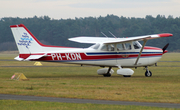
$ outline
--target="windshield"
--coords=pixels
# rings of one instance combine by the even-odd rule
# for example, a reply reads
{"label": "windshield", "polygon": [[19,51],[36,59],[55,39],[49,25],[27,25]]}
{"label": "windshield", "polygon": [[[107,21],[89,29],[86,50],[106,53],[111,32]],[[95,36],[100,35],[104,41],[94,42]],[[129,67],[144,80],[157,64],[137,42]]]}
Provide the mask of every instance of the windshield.
{"label": "windshield", "polygon": [[90,47],[90,48],[97,49],[99,48],[100,44],[95,44]]}

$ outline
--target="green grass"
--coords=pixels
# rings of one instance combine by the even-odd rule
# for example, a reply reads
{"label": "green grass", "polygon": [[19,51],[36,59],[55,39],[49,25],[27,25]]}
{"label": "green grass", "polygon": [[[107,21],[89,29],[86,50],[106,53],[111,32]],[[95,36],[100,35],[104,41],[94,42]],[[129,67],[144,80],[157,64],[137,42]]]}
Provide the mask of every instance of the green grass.
{"label": "green grass", "polygon": [[166,53],[166,55],[165,53],[160,61],[180,61],[180,56],[179,58],[180,54],[180,53]]}
{"label": "green grass", "polygon": [[7,100],[0,100],[0,106],[1,110],[32,110],[153,110],[175,110],[177,109],[167,108],[150,107],[144,106],[139,106],[127,105],[129,106],[121,105],[114,105],[96,104],[91,104],[89,103],[85,104],[67,103],[50,102],[46,102],[30,101],[25,101]]}
{"label": "green grass", "polygon": [[[180,66],[180,62],[158,62],[158,67],[153,66],[148,68],[152,71],[153,75],[152,77],[145,77],[144,74],[145,70],[142,68],[133,69],[135,72],[133,76],[129,78],[125,78],[116,74],[116,72],[110,77],[105,77],[97,75],[96,71],[101,67],[92,67],[94,66],[87,67],[83,67],[75,65],[71,65],[56,63],[50,63],[42,62],[43,66],[37,67],[2,67],[5,66],[33,66],[34,62],[5,61],[0,61],[0,93],[4,94],[27,95],[37,96],[56,97],[76,98],[85,99],[110,100],[128,101],[145,102],[155,102],[176,103],[180,103],[180,72],[179,74]],[[180,53],[169,53],[164,55],[161,61],[180,61]],[[11,76],[15,73],[24,73],[25,76],[31,80],[28,81],[22,81],[10,80]],[[17,55],[9,55],[1,54],[0,59],[12,59]],[[29,103],[33,104],[38,103],[41,107],[41,102],[36,102],[13,101],[9,101],[9,103]],[[130,107],[129,109],[137,107],[133,106],[116,106],[119,107],[125,107],[124,109]],[[79,107],[85,107],[90,106],[87,104],[80,104]],[[42,67],[44,66],[53,66],[51,67]],[[118,68],[112,68],[116,71]],[[102,105],[94,105],[100,107]],[[43,103],[51,103],[49,102],[42,102]],[[66,104],[64,103],[56,103],[59,104]],[[63,67],[57,67],[59,66],[65,66]],[[49,104],[53,105],[54,103]],[[88,109],[93,109],[93,107],[91,108]]]}

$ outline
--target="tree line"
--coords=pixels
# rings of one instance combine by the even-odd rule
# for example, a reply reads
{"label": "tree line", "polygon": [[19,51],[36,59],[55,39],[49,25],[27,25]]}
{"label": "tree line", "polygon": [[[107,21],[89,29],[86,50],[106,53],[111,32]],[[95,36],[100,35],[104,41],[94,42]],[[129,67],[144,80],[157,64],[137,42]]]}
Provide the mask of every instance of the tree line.
{"label": "tree line", "polygon": [[170,44],[168,48],[168,50],[172,52],[175,51],[180,51],[180,36],[179,38],[180,30],[180,18],[176,17],[177,18],[173,18],[173,16],[170,16],[166,17],[162,15],[158,15],[155,17],[148,15],[144,18],[124,17],[123,16],[119,17],[114,15],[108,15],[104,17],[90,17],[70,19],[58,19],[60,20],[50,18],[49,16],[43,16],[39,17],[35,16],[31,18],[21,18],[17,17],[15,18],[9,17],[5,17],[0,19],[0,51],[13,50],[17,50],[17,48],[11,31],[9,26],[11,25],[20,24],[24,24],[42,43],[50,45],[64,46],[77,47],[87,47],[91,45],[87,44],[82,44],[73,42],[66,40],[69,38],[80,36],[103,36],[101,32],[105,34],[109,37],[113,37],[109,32],[113,33],[116,37],[128,37],[146,35],[156,34],[163,33],[172,33],[174,37],[169,37],[165,38],[149,40],[146,45],[151,46],[159,47],[161,48],[168,43]]}

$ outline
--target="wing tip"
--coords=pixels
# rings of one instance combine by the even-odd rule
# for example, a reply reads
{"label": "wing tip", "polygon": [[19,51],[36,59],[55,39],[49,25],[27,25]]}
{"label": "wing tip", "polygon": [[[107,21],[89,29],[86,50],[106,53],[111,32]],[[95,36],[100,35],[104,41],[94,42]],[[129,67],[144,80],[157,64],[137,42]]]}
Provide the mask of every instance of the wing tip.
{"label": "wing tip", "polygon": [[170,33],[161,33],[163,34],[158,34],[159,37],[170,37],[174,35]]}

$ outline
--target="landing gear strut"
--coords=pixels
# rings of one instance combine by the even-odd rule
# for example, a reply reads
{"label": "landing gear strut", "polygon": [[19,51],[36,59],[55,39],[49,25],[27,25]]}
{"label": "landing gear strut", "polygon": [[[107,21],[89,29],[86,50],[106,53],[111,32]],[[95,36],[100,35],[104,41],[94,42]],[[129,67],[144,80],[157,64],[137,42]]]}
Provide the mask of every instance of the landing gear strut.
{"label": "landing gear strut", "polygon": [[148,67],[146,65],[145,70],[146,68],[145,76],[147,77],[151,77],[152,76],[152,72],[148,70]]}
{"label": "landing gear strut", "polygon": [[107,70],[107,74],[103,74],[104,77],[110,77],[111,76],[110,72],[112,67],[109,67],[108,72]]}

